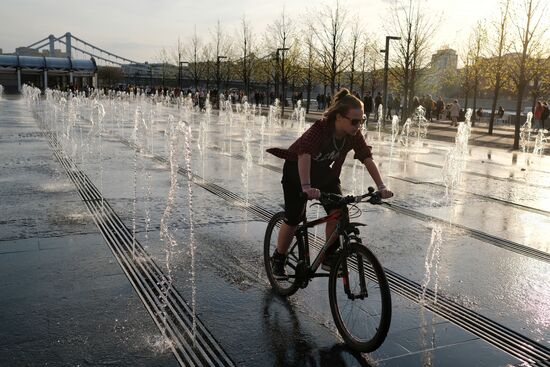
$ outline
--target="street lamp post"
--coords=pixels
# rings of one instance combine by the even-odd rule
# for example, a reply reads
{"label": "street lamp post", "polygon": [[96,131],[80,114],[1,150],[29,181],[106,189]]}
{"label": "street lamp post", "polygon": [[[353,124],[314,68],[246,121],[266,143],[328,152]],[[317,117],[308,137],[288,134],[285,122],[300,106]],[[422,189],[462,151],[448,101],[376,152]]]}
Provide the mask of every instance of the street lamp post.
{"label": "street lamp post", "polygon": [[384,75],[383,104],[383,121],[385,126],[385,124],[388,106],[387,105],[387,96],[388,80],[389,48],[390,40],[400,40],[401,38],[402,37],[390,36],[386,36],[386,38],[385,49],[380,51],[384,53],[385,53]]}
{"label": "street lamp post", "polygon": [[[276,53],[276,59],[278,64],[279,62],[279,52],[282,51],[281,73],[281,86],[282,104],[281,117],[285,116],[284,115],[284,111],[286,100],[285,85],[284,64],[284,51],[290,50],[287,46],[282,48],[277,48]],[[276,80],[276,89],[277,97],[279,93],[278,92],[278,80]]]}

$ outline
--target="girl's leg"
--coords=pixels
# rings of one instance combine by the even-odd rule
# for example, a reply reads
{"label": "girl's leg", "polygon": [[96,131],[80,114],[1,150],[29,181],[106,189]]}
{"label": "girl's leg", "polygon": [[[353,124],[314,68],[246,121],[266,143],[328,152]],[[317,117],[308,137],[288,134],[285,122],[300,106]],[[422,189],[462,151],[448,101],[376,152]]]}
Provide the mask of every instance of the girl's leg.
{"label": "girl's leg", "polygon": [[[338,238],[335,233],[333,236],[333,234],[336,229],[338,222],[336,221],[331,221],[327,222],[325,230],[326,236],[327,241],[331,244],[333,244]],[[338,211],[340,209],[334,209],[330,210],[329,215],[334,213]]]}
{"label": "girl's leg", "polygon": [[283,181],[282,179],[285,207],[285,219],[281,226],[277,241],[277,252],[281,255],[286,254],[292,241],[295,231],[299,223],[304,220],[306,209],[306,202],[301,199],[300,195],[302,191],[298,174],[297,163],[286,161],[283,170]]}
{"label": "girl's leg", "polygon": [[278,237],[277,248],[277,252],[280,254],[286,254],[291,243],[297,226],[291,226],[285,223],[282,223]]}

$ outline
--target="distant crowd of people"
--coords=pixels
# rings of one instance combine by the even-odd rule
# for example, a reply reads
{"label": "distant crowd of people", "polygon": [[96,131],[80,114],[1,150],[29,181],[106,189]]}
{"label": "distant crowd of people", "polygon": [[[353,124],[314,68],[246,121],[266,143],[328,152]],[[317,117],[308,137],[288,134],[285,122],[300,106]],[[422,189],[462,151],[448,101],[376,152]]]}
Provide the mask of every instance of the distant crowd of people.
{"label": "distant crowd of people", "polygon": [[541,129],[539,128],[545,129],[545,122],[549,119],[550,115],[549,102],[540,100],[538,100],[533,111],[534,125],[533,127],[536,129]]}
{"label": "distant crowd of people", "polygon": [[[207,94],[212,105],[216,107],[219,100],[217,89],[200,89],[194,90],[190,88],[182,89],[177,87],[173,88],[161,86],[120,85],[103,88],[105,93],[109,90],[121,91],[130,94],[145,94],[149,96],[154,95],[173,98],[190,95],[195,106],[204,107]],[[456,98],[451,102],[445,102],[442,96],[435,100],[428,94],[422,97],[415,96],[411,103],[410,113],[412,113],[420,106],[424,107],[425,117],[428,121],[439,120],[448,120],[452,126],[457,126],[459,121],[463,121],[465,112]],[[268,96],[263,90],[254,90],[250,95],[250,100],[244,90],[233,88],[222,91],[223,99],[234,104],[248,102],[258,105],[265,105],[272,104],[276,97],[274,92],[270,92]],[[352,94],[363,101],[365,114],[368,122],[372,116],[375,121],[379,119],[379,108],[383,101],[382,93],[378,92],[374,97],[368,90],[362,98],[356,90]],[[547,122],[550,117],[550,107],[548,101],[538,100],[533,109],[533,128],[547,128]],[[394,115],[401,116],[403,107],[401,97],[390,93],[388,97],[388,106],[385,117],[390,119]],[[323,111],[330,106],[332,98],[330,94],[319,93],[316,97],[317,111]],[[66,90],[71,92],[83,91],[88,95],[95,91],[92,86],[86,85],[81,88],[71,84]],[[293,92],[290,98],[293,109],[298,101],[303,99],[303,92]],[[506,111],[500,105],[495,114],[496,118],[502,120]],[[484,114],[483,109],[479,107],[476,111],[476,116],[480,121]],[[289,105],[288,101],[285,101],[285,106]],[[304,108],[305,103],[301,103]]]}

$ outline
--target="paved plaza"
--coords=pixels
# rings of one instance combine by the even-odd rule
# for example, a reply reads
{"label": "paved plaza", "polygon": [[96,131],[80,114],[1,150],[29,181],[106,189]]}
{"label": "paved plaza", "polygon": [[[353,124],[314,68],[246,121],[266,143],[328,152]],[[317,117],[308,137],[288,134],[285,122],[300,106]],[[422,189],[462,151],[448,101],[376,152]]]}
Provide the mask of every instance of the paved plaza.
{"label": "paved plaza", "polygon": [[[146,100],[99,100],[106,114],[100,116],[98,105],[84,98],[79,102],[41,99],[33,102],[17,95],[0,98],[0,213],[0,366],[231,366],[550,366],[550,171],[549,156],[510,151],[513,129],[500,125],[490,137],[483,126],[474,128],[458,172],[448,172],[448,154],[454,150],[456,130],[444,122],[432,122],[425,137],[410,136],[407,141],[392,140],[390,126],[383,132],[371,125],[366,135],[381,173],[395,194],[387,206],[360,205],[363,238],[385,267],[392,293],[392,319],[388,338],[378,350],[367,354],[356,353],[344,345],[331,317],[326,278],[318,278],[286,300],[273,295],[263,266],[263,238],[269,216],[281,210],[283,200],[281,184],[282,161],[263,152],[269,147],[288,147],[307,126],[296,122],[274,125],[258,115],[212,111],[211,116],[175,105],[154,104]],[[369,175],[349,155],[341,176],[344,193],[362,193],[372,184]],[[179,135],[172,130],[179,120],[187,122]],[[308,210],[309,218],[321,215],[315,207]]]}

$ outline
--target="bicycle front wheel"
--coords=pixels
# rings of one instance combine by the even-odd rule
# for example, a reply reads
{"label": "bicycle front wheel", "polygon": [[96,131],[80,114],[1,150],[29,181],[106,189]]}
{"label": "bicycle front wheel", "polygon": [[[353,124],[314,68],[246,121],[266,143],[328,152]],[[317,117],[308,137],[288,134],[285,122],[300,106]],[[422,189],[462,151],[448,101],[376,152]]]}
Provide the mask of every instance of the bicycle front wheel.
{"label": "bicycle front wheel", "polygon": [[364,246],[359,244],[351,244],[349,253],[341,255],[332,266],[329,281],[329,299],[331,310],[336,326],[345,342],[352,348],[361,352],[371,352],[378,348],[384,341],[387,335],[391,320],[391,298],[389,286],[383,268],[372,252]]}
{"label": "bicycle front wheel", "polygon": [[284,219],[284,212],[279,212],[274,215],[269,222],[266,231],[264,241],[264,261],[267,277],[275,292],[282,296],[288,296],[293,294],[298,290],[299,286],[296,275],[298,261],[303,259],[302,250],[294,237],[289,248],[286,255],[285,270],[287,275],[287,279],[276,279],[273,273],[273,267],[272,256],[276,248],[278,239],[279,231]]}

